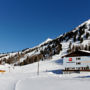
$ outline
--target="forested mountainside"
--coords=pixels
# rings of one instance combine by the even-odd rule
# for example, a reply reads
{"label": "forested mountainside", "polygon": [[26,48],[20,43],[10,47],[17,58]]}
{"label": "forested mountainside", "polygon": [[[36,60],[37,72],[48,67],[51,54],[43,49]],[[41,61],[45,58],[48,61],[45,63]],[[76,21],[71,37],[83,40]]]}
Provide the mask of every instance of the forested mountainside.
{"label": "forested mountainside", "polygon": [[90,52],[90,20],[89,20],[85,22],[80,25],[73,30],[68,32],[61,35],[55,39],[51,40],[53,39],[48,39],[44,42],[37,46],[33,48],[28,48],[21,51],[12,53],[0,54],[0,63],[2,64],[9,63],[7,64],[18,65],[24,65],[39,61],[39,60],[43,60],[52,58],[52,56],[56,55],[60,55],[60,57],[59,58],[64,55],[73,51],[78,50],[89,50]]}

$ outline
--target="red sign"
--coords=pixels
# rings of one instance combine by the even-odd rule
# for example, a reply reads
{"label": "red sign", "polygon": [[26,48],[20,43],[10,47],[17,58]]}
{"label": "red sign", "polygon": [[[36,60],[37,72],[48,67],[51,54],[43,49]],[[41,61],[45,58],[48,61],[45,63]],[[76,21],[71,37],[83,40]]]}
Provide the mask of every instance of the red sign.
{"label": "red sign", "polygon": [[72,58],[69,58],[69,61],[72,61]]}

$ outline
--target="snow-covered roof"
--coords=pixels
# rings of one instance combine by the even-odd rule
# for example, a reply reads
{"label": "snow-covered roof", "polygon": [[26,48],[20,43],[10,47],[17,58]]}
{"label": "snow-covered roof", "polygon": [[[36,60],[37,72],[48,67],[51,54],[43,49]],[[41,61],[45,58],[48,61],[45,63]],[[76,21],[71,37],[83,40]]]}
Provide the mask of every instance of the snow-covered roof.
{"label": "snow-covered roof", "polygon": [[82,52],[90,53],[90,51],[84,50],[79,50]]}

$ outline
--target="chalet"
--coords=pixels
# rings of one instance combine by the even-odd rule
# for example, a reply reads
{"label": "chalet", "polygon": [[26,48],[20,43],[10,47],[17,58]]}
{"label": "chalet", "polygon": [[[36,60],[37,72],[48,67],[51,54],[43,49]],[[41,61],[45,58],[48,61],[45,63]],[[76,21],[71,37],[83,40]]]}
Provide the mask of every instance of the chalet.
{"label": "chalet", "polygon": [[63,62],[64,70],[62,71],[67,72],[68,71],[75,72],[86,71],[90,71],[90,51],[81,50],[79,51],[75,51],[68,54],[64,56],[63,57]]}

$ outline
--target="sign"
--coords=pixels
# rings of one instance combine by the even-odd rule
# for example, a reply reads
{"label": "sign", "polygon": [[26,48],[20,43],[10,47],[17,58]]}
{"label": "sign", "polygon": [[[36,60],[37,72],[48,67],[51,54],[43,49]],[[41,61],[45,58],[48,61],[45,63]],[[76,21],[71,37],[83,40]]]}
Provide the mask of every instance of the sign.
{"label": "sign", "polygon": [[72,60],[72,58],[69,58],[70,63]]}

